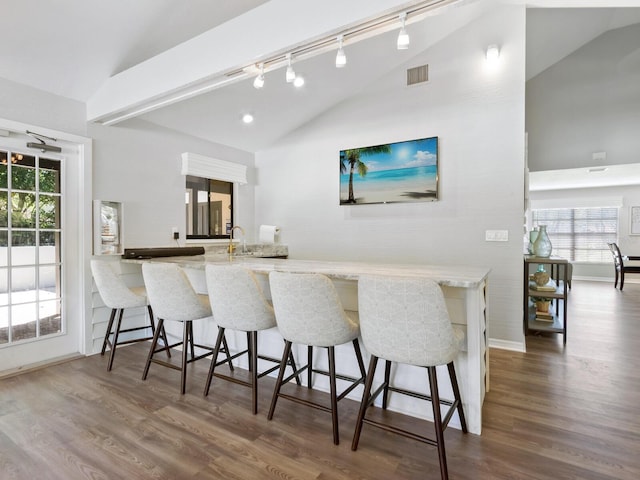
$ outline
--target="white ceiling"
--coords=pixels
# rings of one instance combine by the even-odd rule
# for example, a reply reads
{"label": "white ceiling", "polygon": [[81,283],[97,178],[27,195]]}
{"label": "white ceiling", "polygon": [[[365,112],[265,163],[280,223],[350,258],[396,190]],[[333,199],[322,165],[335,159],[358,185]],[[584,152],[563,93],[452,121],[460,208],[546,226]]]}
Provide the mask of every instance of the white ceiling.
{"label": "white ceiling", "polygon": [[[236,0],[232,1],[194,0],[61,0],[52,1],[30,0],[13,1],[1,0],[3,40],[0,50],[0,77],[73,99],[86,102],[114,75],[260,6],[271,3],[267,0]],[[443,15],[433,16],[408,26],[412,47],[407,51],[396,51],[394,45],[397,32],[393,31],[347,46],[348,66],[342,70],[333,67],[335,52],[325,53],[293,65],[306,79],[306,85],[297,91],[283,81],[284,71],[280,69],[267,73],[265,88],[260,91],[254,89],[248,79],[143,115],[145,120],[211,141],[250,151],[260,150],[346,98],[356,94],[368,84],[398,67],[500,2],[496,0],[464,0],[460,8],[452,8]],[[527,79],[535,75],[609,29],[640,22],[640,9],[545,9],[529,9],[527,28]],[[532,3],[544,6],[571,3],[566,0],[562,2],[511,0],[511,3]],[[243,125],[239,117],[246,112],[252,113],[257,120],[251,126]],[[202,61],[206,62],[207,52],[202,52]]]}

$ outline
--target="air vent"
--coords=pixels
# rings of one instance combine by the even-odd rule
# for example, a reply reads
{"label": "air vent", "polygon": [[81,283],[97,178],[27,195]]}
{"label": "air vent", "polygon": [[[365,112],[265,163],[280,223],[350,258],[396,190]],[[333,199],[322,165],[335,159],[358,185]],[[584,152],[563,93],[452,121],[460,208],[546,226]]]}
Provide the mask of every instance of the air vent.
{"label": "air vent", "polygon": [[407,86],[414,85],[419,83],[423,83],[428,81],[428,65],[424,65],[422,66],[414,67],[407,70]]}

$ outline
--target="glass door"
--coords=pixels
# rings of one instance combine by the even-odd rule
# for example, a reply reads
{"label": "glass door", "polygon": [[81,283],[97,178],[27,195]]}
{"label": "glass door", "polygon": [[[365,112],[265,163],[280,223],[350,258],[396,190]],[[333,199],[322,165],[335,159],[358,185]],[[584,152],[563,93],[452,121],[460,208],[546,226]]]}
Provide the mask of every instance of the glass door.
{"label": "glass door", "polygon": [[63,291],[62,278],[62,224],[61,220],[62,204],[62,160],[48,155],[41,155],[19,149],[4,148],[0,146],[0,348],[42,340],[66,334],[65,320],[62,314]]}

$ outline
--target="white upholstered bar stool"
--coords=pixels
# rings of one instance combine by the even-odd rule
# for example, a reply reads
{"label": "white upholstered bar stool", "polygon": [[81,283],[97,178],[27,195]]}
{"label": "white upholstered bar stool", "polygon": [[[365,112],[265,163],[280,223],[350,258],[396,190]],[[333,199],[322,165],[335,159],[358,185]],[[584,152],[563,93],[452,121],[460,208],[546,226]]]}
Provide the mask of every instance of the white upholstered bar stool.
{"label": "white upholstered bar stool", "polygon": [[[213,376],[252,388],[252,413],[257,414],[258,392],[258,379],[273,372],[279,368],[280,359],[258,354],[258,332],[277,327],[273,308],[266,299],[253,273],[237,265],[208,265],[204,268],[208,292],[215,323],[218,327],[218,333],[214,349],[214,353],[205,386],[204,395],[208,396]],[[215,371],[216,367],[227,362],[217,360],[226,329],[247,332],[247,348],[232,355],[231,360],[247,353],[249,361],[250,381],[248,382],[238,377],[223,374]],[[278,364],[262,372],[258,372],[258,359],[266,360]],[[292,353],[289,358],[294,372],[296,368]],[[302,384],[298,378],[298,384]]]}
{"label": "white upholstered bar stool", "polygon": [[[144,263],[141,267],[149,301],[158,320],[158,328],[152,342],[144,370],[142,379],[146,380],[151,363],[155,363],[181,371],[181,393],[184,394],[186,390],[187,365],[213,354],[213,348],[208,346],[196,344],[193,337],[193,321],[202,321],[211,318],[212,313],[206,296],[197,294],[194,290],[186,275],[180,267],[174,264],[158,263]],[[161,348],[157,348],[159,333],[165,321],[174,321],[183,323],[183,340]],[[182,344],[182,360],[180,366],[155,358],[156,353],[175,347]],[[204,354],[196,355],[195,347],[206,350]]]}
{"label": "white upholstered bar stool", "polygon": [[[356,451],[364,423],[423,442],[437,446],[438,450],[441,478],[447,479],[448,475],[444,439],[444,432],[454,412],[457,411],[463,432],[468,432],[453,362],[461,349],[464,336],[463,332],[451,324],[442,290],[437,283],[429,279],[374,276],[360,276],[358,283],[358,305],[362,338],[365,348],[372,355],[351,449]],[[395,392],[430,401],[432,405],[436,440],[367,418],[366,412],[379,394],[383,393],[383,408],[387,407],[387,398],[389,391]],[[427,368],[431,395],[426,395],[390,386],[390,371],[391,361]],[[439,395],[436,371],[438,365],[447,365],[454,397],[454,401],[441,399]],[[371,391],[378,358],[386,360],[384,382],[372,395]],[[444,418],[441,413],[441,404],[448,407]]]}
{"label": "white upholstered bar stool", "polygon": [[[338,402],[364,380],[366,373],[358,341],[359,329],[358,323],[354,321],[345,313],[333,283],[328,277],[318,274],[271,272],[269,276],[270,289],[278,327],[285,341],[285,346],[268,416],[270,421],[273,417],[277,401],[280,397],[327,412],[332,413],[333,439],[334,444],[339,445]],[[330,387],[330,407],[325,405],[281,392],[282,387],[294,377],[283,378],[286,365],[293,343],[307,346],[307,364],[299,369],[297,373],[306,370],[308,374],[307,387],[312,388],[312,373],[328,375]],[[350,342],[353,346],[361,376],[357,378],[336,374],[335,347]],[[328,349],[329,372],[313,368],[313,347],[324,347]],[[350,386],[337,395],[336,378],[348,381]]]}
{"label": "white upholstered bar stool", "polygon": [[[152,309],[147,300],[145,288],[141,287],[129,288],[113,269],[110,262],[93,259],[90,263],[92,274],[99,293],[105,305],[111,309],[111,313],[100,353],[104,356],[107,346],[110,348],[110,352],[107,370],[111,372],[115,356],[117,346],[143,341],[151,340],[155,331],[155,323]],[[121,328],[124,310],[128,308],[135,308],[138,307],[147,307],[150,325],[139,326],[125,329]],[[141,337],[124,340],[120,340],[120,334],[124,333],[144,330],[151,328],[152,336]],[[163,327],[160,331],[166,346],[167,340]]]}

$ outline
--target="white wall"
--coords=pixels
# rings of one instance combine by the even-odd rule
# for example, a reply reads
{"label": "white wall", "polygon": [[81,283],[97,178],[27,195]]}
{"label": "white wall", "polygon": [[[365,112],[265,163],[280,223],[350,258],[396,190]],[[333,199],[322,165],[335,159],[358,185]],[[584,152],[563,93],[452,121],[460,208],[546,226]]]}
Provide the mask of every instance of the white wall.
{"label": "white wall", "polygon": [[0,78],[0,118],[8,119],[13,121],[79,135],[86,135],[86,109],[84,103],[62,97]]}
{"label": "white wall", "polygon": [[[525,11],[520,7],[503,7],[477,21],[414,58],[400,69],[364,88],[362,94],[343,103],[287,137],[272,148],[257,153],[256,222],[281,225],[281,241],[288,244],[290,257],[398,263],[477,265],[490,267],[488,318],[491,338],[522,345],[522,260],[524,169],[524,57]],[[433,203],[339,206],[339,150],[415,138],[439,136],[440,200]],[[405,87],[405,68],[429,63],[430,81],[427,85]],[[484,50],[490,43],[499,43],[502,53],[499,71],[489,72],[485,69]],[[503,229],[509,231],[509,242],[484,242],[486,229]]]}
{"label": "white wall", "polygon": [[254,191],[251,185],[254,179],[253,154],[221,145],[214,144],[139,120],[132,120],[122,126],[106,127],[95,124],[89,124],[89,135],[94,138],[94,166],[93,175],[94,199],[123,202],[124,216],[124,248],[175,246],[172,234],[172,227],[179,227],[180,243],[185,244],[185,178],[181,173],[181,154],[187,151],[242,164],[248,165],[248,186],[240,186],[236,205],[237,223],[248,230],[247,235],[253,234],[254,216]]}
{"label": "white wall", "polygon": [[[526,89],[526,127],[529,135],[528,150],[528,163],[531,171],[551,170],[599,165],[612,165],[637,163],[640,149],[640,88],[640,71],[638,65],[640,25],[636,24],[610,31],[595,39],[527,82]],[[591,155],[595,152],[607,152],[606,161],[594,160]]]}

